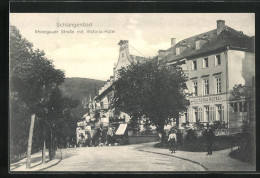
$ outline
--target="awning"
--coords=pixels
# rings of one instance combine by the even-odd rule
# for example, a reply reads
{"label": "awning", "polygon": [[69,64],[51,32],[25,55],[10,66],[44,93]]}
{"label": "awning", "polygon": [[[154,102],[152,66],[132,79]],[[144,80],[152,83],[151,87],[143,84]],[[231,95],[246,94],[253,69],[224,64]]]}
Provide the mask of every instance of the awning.
{"label": "awning", "polygon": [[125,132],[127,125],[128,124],[120,124],[115,134],[118,135],[123,135]]}

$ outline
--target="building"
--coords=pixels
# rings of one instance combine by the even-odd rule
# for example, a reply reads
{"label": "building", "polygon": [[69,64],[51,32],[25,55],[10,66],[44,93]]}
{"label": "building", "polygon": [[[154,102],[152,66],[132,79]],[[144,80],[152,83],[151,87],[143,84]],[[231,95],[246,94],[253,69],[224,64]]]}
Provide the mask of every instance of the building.
{"label": "building", "polygon": [[[115,80],[117,80],[118,76],[118,70],[122,68],[132,64],[133,63],[142,63],[146,61],[147,59],[143,57],[132,55],[130,54],[129,49],[129,45],[128,40],[122,40],[118,43],[119,47],[119,55],[118,60],[113,69],[113,76],[109,76],[111,77],[105,82],[104,86],[100,88],[98,92],[98,96],[94,98],[95,105],[99,105],[101,107],[95,107],[95,110],[100,110],[105,115],[109,118],[114,118],[115,116],[113,111],[110,107],[111,100],[113,96],[112,85]],[[118,119],[121,123],[123,119],[125,123],[129,122],[130,118],[126,113],[122,113],[118,116],[117,117]]]}
{"label": "building", "polygon": [[[217,20],[216,29],[182,40],[177,43],[175,38],[171,38],[171,47],[166,50],[158,50],[158,60],[166,61],[168,65],[179,65],[186,73],[188,77],[187,85],[189,96],[190,105],[185,113],[180,116],[180,124],[188,123],[193,124],[199,122],[204,125],[218,121],[225,124],[227,127],[224,134],[240,132],[239,128],[242,124],[243,120],[247,120],[254,117],[254,91],[255,69],[254,37],[250,37],[230,27],[226,26],[224,20]],[[121,40],[118,44],[120,47],[118,61],[114,68],[114,75],[106,82],[104,86],[100,88],[98,96],[94,99],[96,103],[99,103],[101,110],[105,110],[112,117],[114,116],[110,106],[111,98],[113,97],[112,84],[117,78],[117,72],[121,67],[125,67],[137,62],[145,62],[147,59],[129,54],[129,45],[127,40]],[[236,84],[245,85],[245,93],[252,93],[234,99],[230,92]],[[121,116],[127,118],[126,121],[129,121],[130,117],[123,112]]]}
{"label": "building", "polygon": [[[179,65],[186,71],[188,78],[187,86],[189,94],[190,105],[185,113],[180,118],[180,123],[196,123],[194,122],[208,123],[216,121],[221,121],[227,123],[228,131],[230,133],[238,132],[243,120],[248,119],[248,112],[250,106],[246,97],[241,97],[238,99],[233,98],[230,92],[236,84],[240,84],[245,85],[246,89],[252,91],[251,89],[254,88],[255,70],[254,37],[250,37],[244,34],[240,31],[237,31],[225,25],[225,21],[221,20],[218,20],[216,29],[182,40],[177,43],[175,38],[171,38],[171,47],[166,50],[159,50],[158,60],[166,60],[169,65]],[[254,107],[252,103],[250,107]]]}

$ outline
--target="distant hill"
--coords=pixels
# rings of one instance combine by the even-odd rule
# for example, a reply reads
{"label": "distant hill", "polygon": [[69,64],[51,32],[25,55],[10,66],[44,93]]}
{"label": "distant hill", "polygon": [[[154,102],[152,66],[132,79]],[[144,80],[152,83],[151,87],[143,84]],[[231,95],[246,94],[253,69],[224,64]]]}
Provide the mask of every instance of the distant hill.
{"label": "distant hill", "polygon": [[74,99],[78,99],[80,101],[80,105],[75,109],[72,112],[74,115],[80,118],[87,112],[86,108],[84,108],[84,104],[85,106],[89,100],[90,95],[91,93],[91,98],[94,99],[92,98],[98,94],[98,92],[99,88],[104,85],[104,81],[92,79],[84,78],[66,78],[64,82],[60,87],[62,91],[63,95]]}

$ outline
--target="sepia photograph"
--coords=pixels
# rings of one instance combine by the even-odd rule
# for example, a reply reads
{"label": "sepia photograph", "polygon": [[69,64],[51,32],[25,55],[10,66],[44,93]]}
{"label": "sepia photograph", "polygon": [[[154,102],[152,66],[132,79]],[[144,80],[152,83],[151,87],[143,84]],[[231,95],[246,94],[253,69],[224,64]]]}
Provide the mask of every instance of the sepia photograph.
{"label": "sepia photograph", "polygon": [[250,13],[9,13],[9,156],[9,173],[30,172],[173,172],[233,172],[238,171],[251,172],[256,171],[255,96],[255,13]]}

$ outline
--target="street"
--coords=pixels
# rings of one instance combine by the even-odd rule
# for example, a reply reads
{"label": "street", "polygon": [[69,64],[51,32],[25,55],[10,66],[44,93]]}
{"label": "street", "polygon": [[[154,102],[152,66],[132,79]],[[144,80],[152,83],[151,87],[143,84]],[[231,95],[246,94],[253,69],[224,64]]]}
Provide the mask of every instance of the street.
{"label": "street", "polygon": [[62,152],[62,161],[58,164],[54,166],[44,170],[45,171],[80,171],[84,172],[99,171],[206,171],[203,167],[187,160],[184,160],[168,155],[157,154],[141,151],[140,150],[147,145],[145,144],[138,144],[134,145],[103,147],[86,147],[63,149]]}

